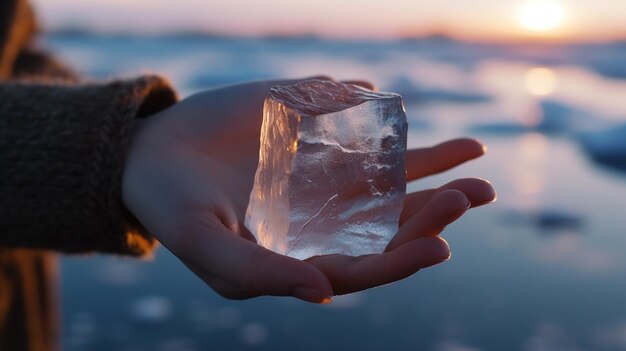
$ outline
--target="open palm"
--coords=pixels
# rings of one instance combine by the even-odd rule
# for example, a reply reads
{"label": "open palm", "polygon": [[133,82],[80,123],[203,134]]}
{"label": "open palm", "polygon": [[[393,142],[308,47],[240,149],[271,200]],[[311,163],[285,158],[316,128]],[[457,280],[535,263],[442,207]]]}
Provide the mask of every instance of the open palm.
{"label": "open palm", "polygon": [[[263,101],[271,86],[279,84],[291,84],[297,81],[263,81],[231,86],[197,94],[139,123],[133,136],[123,177],[123,198],[127,207],[158,240],[185,263],[190,269],[222,296],[239,299],[263,295],[293,296],[311,302],[326,302],[332,295],[348,293],[384,284],[407,277],[420,269],[446,260],[449,256],[448,244],[437,236],[445,226],[457,219],[469,208],[493,201],[495,194],[489,183],[479,179],[463,179],[452,182],[438,189],[431,189],[407,195],[398,232],[383,254],[354,257],[339,255],[320,256],[302,261],[274,253],[258,245],[243,224],[258,158]],[[471,139],[457,139],[428,149],[408,150],[406,158],[408,180],[413,180],[448,169],[484,153],[482,145]],[[353,82],[370,88],[369,82]]]}

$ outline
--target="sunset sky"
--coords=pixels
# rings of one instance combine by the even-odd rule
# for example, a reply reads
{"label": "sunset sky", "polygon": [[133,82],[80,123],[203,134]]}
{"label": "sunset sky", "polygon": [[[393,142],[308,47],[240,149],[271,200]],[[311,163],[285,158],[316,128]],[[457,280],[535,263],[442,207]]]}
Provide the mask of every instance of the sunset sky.
{"label": "sunset sky", "polygon": [[389,0],[324,0],[308,1],[278,0],[212,0],[34,0],[38,14],[46,29],[77,27],[106,32],[125,32],[150,33],[183,30],[204,31],[238,35],[293,34],[313,34],[330,37],[367,38],[391,38],[432,33],[447,33],[460,38],[493,40],[526,38],[575,40],[584,39],[608,39],[626,37],[626,1],[622,0]]}

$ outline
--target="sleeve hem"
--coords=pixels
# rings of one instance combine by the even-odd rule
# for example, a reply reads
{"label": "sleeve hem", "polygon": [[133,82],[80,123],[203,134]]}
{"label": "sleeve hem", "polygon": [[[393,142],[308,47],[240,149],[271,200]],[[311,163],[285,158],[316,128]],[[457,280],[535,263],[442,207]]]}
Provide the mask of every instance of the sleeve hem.
{"label": "sleeve hem", "polygon": [[58,84],[16,83],[0,84],[0,158],[0,230],[0,246],[48,249],[71,253],[92,252],[114,253],[136,256],[149,254],[157,242],[125,208],[121,199],[121,179],[133,122],[136,118],[145,118],[174,104],[178,98],[166,79],[156,76],[143,76],[135,79],[114,81],[106,84],[93,83],[76,85]]}

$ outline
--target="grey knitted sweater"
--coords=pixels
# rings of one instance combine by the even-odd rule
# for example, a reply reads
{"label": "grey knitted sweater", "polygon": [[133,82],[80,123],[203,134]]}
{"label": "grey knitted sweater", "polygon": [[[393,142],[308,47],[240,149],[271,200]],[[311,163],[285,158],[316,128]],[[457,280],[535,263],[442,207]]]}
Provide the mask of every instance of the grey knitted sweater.
{"label": "grey knitted sweater", "polygon": [[[0,247],[46,248],[67,252],[83,252],[94,251],[138,255],[148,253],[154,245],[154,240],[125,209],[121,201],[121,177],[133,119],[146,117],[175,103],[177,97],[168,82],[157,76],[148,76],[105,83],[80,83],[74,78],[49,80],[56,66],[53,61],[42,63],[35,54],[27,55],[27,44],[33,31],[30,9],[21,7],[25,1],[8,1],[0,4],[0,20],[5,25],[0,28]],[[46,84],[36,77],[18,77],[20,60],[25,64],[35,59],[38,67],[45,67]]]}

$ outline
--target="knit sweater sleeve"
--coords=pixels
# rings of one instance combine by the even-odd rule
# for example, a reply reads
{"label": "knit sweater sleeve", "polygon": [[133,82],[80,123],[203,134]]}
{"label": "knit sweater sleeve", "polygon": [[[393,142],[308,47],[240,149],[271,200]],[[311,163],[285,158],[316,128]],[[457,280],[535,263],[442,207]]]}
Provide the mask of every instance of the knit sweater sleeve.
{"label": "knit sweater sleeve", "polygon": [[133,120],[164,109],[176,101],[175,93],[166,81],[156,76],[146,76],[131,80],[116,81],[105,84],[55,85],[20,83],[0,83],[0,246],[11,247],[47,248],[66,252],[86,252],[93,251],[134,255],[142,255],[150,252],[156,242],[125,209],[121,201],[121,175]]}

